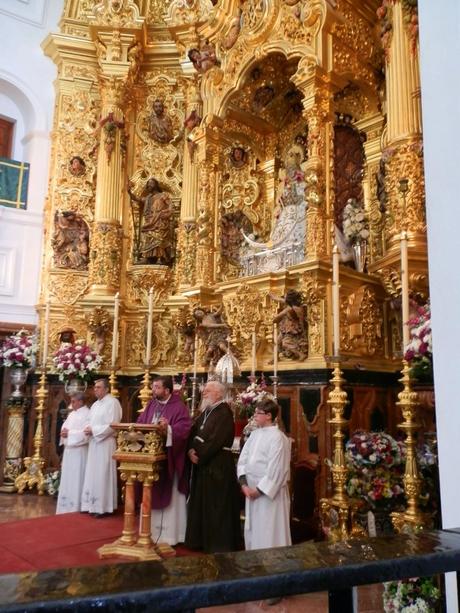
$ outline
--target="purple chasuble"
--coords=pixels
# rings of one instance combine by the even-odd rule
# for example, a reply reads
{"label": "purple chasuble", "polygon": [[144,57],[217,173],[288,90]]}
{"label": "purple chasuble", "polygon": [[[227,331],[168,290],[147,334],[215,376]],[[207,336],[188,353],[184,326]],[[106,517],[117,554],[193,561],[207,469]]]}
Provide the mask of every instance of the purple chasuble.
{"label": "purple chasuble", "polygon": [[163,509],[169,506],[171,501],[172,489],[175,473],[178,477],[178,491],[187,496],[189,487],[188,471],[186,469],[186,458],[188,437],[190,432],[192,423],[188,409],[176,393],[173,393],[166,403],[161,403],[156,399],[152,399],[136,422],[142,424],[151,424],[154,416],[166,418],[172,430],[172,446],[166,447],[167,457],[167,464],[160,470],[159,480],[153,484],[152,497],[152,509]]}

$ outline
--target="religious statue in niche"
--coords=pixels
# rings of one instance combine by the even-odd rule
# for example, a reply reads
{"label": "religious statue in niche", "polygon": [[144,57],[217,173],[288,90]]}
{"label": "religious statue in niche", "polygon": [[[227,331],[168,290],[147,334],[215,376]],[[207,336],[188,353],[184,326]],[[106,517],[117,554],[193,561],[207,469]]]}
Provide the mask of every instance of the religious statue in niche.
{"label": "religious statue in niche", "polygon": [[238,169],[243,167],[247,162],[247,154],[244,148],[240,146],[236,146],[231,149],[229,158],[231,166]]}
{"label": "religious statue in niche", "polygon": [[222,357],[227,353],[229,348],[228,339],[230,332],[230,328],[222,319],[222,306],[215,311],[208,311],[201,307],[196,307],[193,312],[193,316],[195,320],[197,333],[205,348],[203,366],[215,366]]}
{"label": "religious statue in niche", "polygon": [[51,242],[54,253],[53,255],[54,265],[59,268],[65,268],[77,270],[86,270],[88,265],[89,251],[89,232],[86,224],[82,217],[71,211],[57,211],[54,220],[54,230]]}
{"label": "religious statue in niche", "polygon": [[222,216],[221,221],[221,248],[222,256],[234,266],[240,266],[240,249],[244,241],[243,233],[250,235],[253,231],[252,224],[242,211],[235,211],[237,212],[228,213]]}
{"label": "religious statue in niche", "polygon": [[278,324],[278,348],[279,354],[287,358],[299,361],[305,360],[308,354],[307,328],[305,307],[302,303],[302,296],[300,292],[292,289],[286,293],[284,299],[277,296],[271,295],[272,299],[284,305],[284,308],[273,318],[273,323]]}
{"label": "religious statue in niche", "polygon": [[138,207],[132,207],[136,234],[134,258],[136,263],[171,265],[173,259],[174,219],[174,211],[172,202],[168,193],[164,192],[155,178],[151,177],[146,183],[143,194],[140,198],[134,194],[131,188],[127,188],[132,202],[137,203]]}
{"label": "religious statue in niche", "polygon": [[270,85],[264,85],[255,91],[251,106],[253,111],[258,113],[262,111],[273,100],[275,96],[275,92],[274,88]]}
{"label": "religious statue in niche", "polygon": [[69,171],[71,175],[75,177],[79,177],[85,175],[86,171],[86,165],[83,159],[79,156],[73,156],[69,162]]}
{"label": "religious statue in niche", "polygon": [[202,118],[198,114],[198,113],[194,108],[184,122],[184,129],[186,134],[187,144],[189,151],[190,157],[193,158],[194,151],[196,147],[195,142],[191,139],[191,134],[194,129],[200,125]]}
{"label": "religious statue in niche", "polygon": [[219,64],[218,60],[215,53],[215,49],[213,45],[207,41],[199,49],[195,48],[189,49],[188,56],[196,71],[203,74],[213,67]]}
{"label": "religious statue in niche", "polygon": [[67,343],[74,344],[76,341],[76,332],[73,328],[69,326],[64,326],[58,333],[58,339],[60,344]]}
{"label": "religious statue in niche", "polygon": [[195,335],[196,321],[188,309],[182,309],[179,313],[176,325],[180,336],[181,342],[178,349],[178,360],[186,364],[190,364],[193,363],[194,357],[194,347]]}
{"label": "religious statue in niche", "polygon": [[111,318],[108,312],[101,307],[96,307],[89,316],[88,323],[88,328],[93,334],[95,341],[95,349],[98,354],[103,354],[107,333],[111,330],[112,324]]}
{"label": "religious statue in niche", "polygon": [[170,117],[165,113],[165,109],[163,101],[157,98],[153,103],[153,107],[148,122],[148,128],[149,136],[155,141],[162,144],[169,143],[173,138],[173,126]]}

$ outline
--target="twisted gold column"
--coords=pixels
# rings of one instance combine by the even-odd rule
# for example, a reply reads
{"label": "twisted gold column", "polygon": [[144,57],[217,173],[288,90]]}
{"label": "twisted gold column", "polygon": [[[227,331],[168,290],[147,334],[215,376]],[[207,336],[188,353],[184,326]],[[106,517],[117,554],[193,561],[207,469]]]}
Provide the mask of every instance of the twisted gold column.
{"label": "twisted gold column", "polygon": [[34,456],[24,458],[25,471],[18,476],[15,481],[15,486],[19,494],[22,494],[26,488],[31,489],[36,486],[39,495],[43,495],[45,490],[45,480],[43,472],[45,461],[41,456],[41,452],[43,443],[43,415],[45,408],[45,401],[48,394],[46,387],[46,370],[44,367],[41,374],[39,387],[36,393],[38,401],[36,409],[36,428],[34,438]]}

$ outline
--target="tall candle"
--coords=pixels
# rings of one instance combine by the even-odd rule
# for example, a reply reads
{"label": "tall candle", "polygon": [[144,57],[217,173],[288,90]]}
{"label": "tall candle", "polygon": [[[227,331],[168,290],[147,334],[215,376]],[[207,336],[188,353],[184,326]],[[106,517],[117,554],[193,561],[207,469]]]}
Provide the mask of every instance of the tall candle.
{"label": "tall candle", "polygon": [[145,359],[145,363],[148,368],[149,362],[150,364],[151,348],[152,335],[153,313],[153,287],[151,287],[149,292],[148,307],[148,312],[147,335],[147,339]]}
{"label": "tall candle", "polygon": [[256,333],[255,328],[252,333],[252,349],[251,370],[251,376],[255,377],[256,365]]}
{"label": "tall candle", "polygon": [[194,344],[194,353],[193,372],[193,376],[196,380],[197,373],[197,369],[198,351],[198,337],[197,333],[195,333]]}
{"label": "tall candle", "polygon": [[339,286],[339,250],[337,245],[334,245],[333,249],[332,266],[332,307],[333,329],[333,351],[335,357],[339,356],[340,350],[340,309]]}
{"label": "tall candle", "polygon": [[48,353],[48,347],[49,327],[50,305],[49,299],[46,303],[44,320],[43,335],[43,347],[42,362],[42,366],[45,367],[46,365]]}
{"label": "tall candle", "polygon": [[112,368],[114,368],[118,352],[118,336],[119,314],[119,292],[117,292],[115,296],[114,307],[113,331],[112,338],[112,353],[111,360]]}
{"label": "tall candle", "polygon": [[275,322],[273,329],[273,347],[274,355],[273,364],[274,372],[274,376],[277,376],[278,364],[278,327],[276,323]]}
{"label": "tall candle", "polygon": [[403,354],[405,349],[409,343],[410,333],[408,321],[409,321],[409,287],[408,264],[408,245],[407,232],[402,230],[400,237],[401,265],[401,277],[402,299],[402,322]]}

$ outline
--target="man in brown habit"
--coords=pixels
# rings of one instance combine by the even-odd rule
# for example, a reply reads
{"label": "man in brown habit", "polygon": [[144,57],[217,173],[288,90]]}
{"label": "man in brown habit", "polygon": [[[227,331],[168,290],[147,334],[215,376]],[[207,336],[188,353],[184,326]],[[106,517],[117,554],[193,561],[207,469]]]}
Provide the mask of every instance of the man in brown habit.
{"label": "man in brown habit", "polygon": [[232,411],[227,403],[223,401],[225,388],[222,384],[216,381],[206,383],[203,393],[202,412],[193,425],[190,433],[188,456],[192,464],[191,488],[189,502],[185,545],[192,549],[200,549],[208,553],[230,551],[238,549],[241,541],[239,514],[239,490],[234,461],[231,450],[234,437],[234,424]]}

